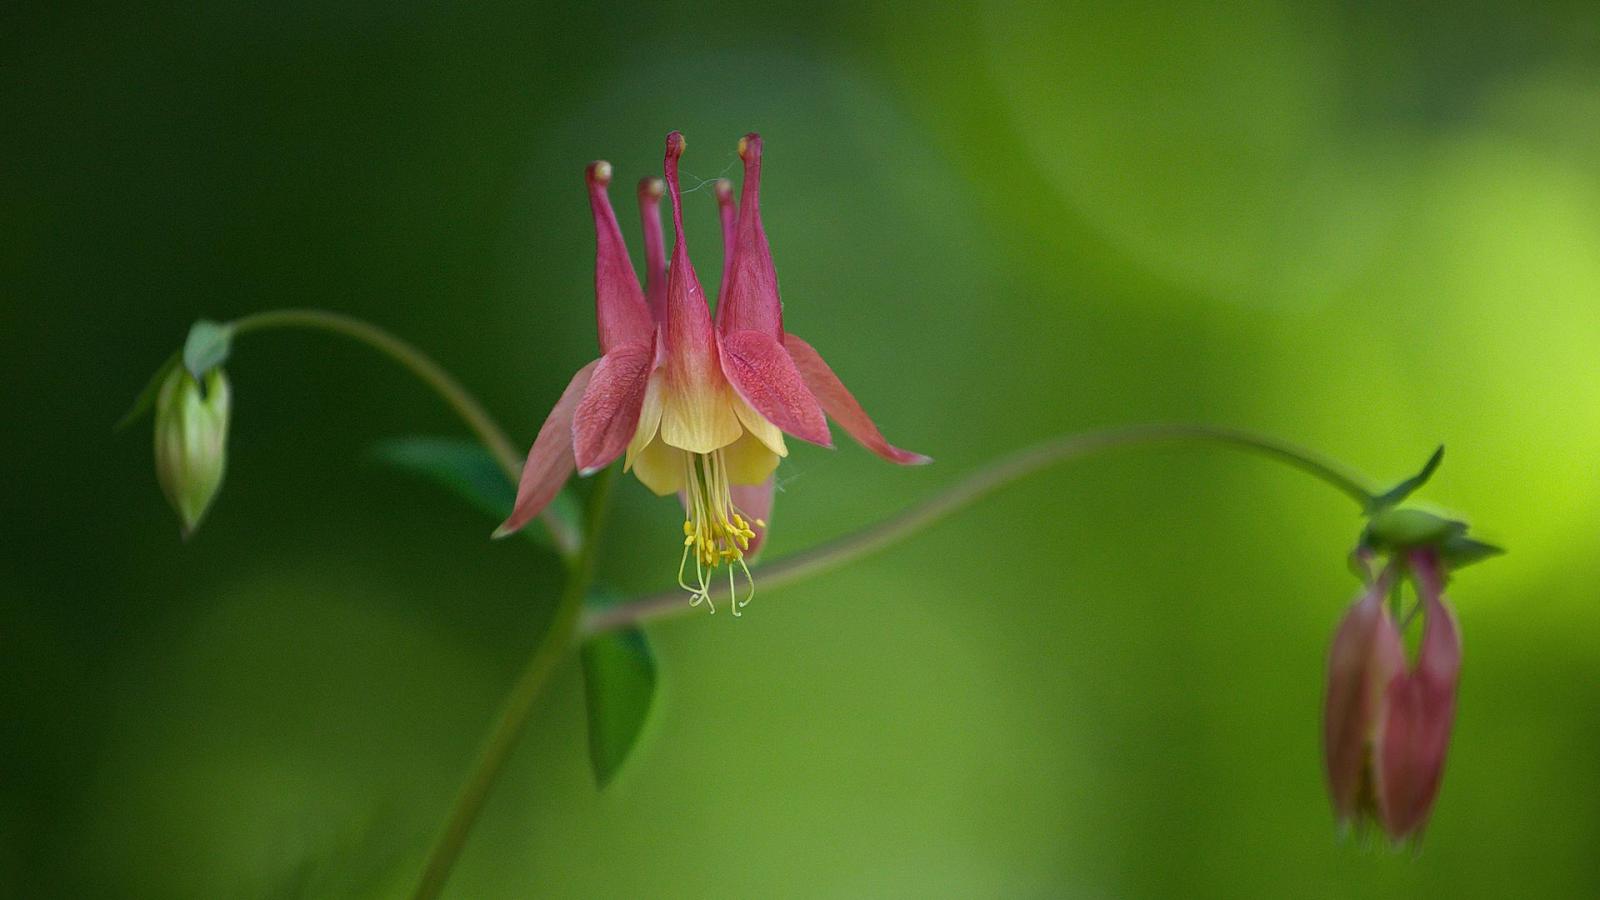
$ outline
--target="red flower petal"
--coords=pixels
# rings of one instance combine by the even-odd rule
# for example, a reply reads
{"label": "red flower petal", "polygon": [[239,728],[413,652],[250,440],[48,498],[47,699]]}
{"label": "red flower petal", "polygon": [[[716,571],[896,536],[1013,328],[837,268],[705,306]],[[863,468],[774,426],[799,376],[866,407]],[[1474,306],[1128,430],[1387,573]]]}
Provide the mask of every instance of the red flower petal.
{"label": "red flower petal", "polygon": [[574,470],[574,458],[571,448],[571,426],[575,412],[598,364],[598,359],[586,365],[575,374],[541,427],[523,467],[514,508],[510,516],[493,534],[496,539],[516,532],[541,513],[561,489]]}
{"label": "red flower petal", "polygon": [[782,311],[777,279],[759,209],[759,191],[762,143],[759,135],[751,133],[741,140],[738,150],[745,163],[745,174],[739,208],[738,224],[732,259],[724,285],[724,296],[719,297],[718,323],[720,331],[725,334],[741,331],[756,331],[780,340],[783,336]]}
{"label": "red flower petal", "polygon": [[728,297],[728,291],[735,251],[737,221],[731,182],[725,178],[719,178],[715,183],[715,193],[718,205],[723,241],[723,263],[716,314],[716,323],[720,333],[723,329],[723,323]]}
{"label": "red flower petal", "polygon": [[724,400],[726,387],[720,368],[716,338],[703,290],[690,260],[684,232],[678,160],[686,146],[681,133],[674,131],[667,136],[664,172],[672,200],[675,243],[668,272],[667,309],[662,328],[664,364],[667,394],[662,427],[663,440],[694,452],[708,452],[737,437],[737,422]]}
{"label": "red flower petal", "polygon": [[798,438],[827,447],[832,445],[824,411],[812,394],[790,354],[771,335],[754,331],[738,331],[725,336],[721,342],[723,372],[744,400],[753,408],[783,431]]}
{"label": "red flower petal", "polygon": [[[770,476],[761,483],[753,485],[732,485],[731,498],[736,509],[746,518],[755,534],[745,552],[746,562],[753,562],[761,550],[771,524],[775,490],[774,480]],[[757,525],[755,520],[761,520],[765,525]]]}
{"label": "red flower petal", "polygon": [[595,280],[597,325],[602,354],[623,344],[651,341],[654,331],[654,324],[635,274],[616,218],[606,190],[611,176],[611,165],[602,161],[593,163],[585,171],[596,231],[596,259]]}
{"label": "red flower petal", "polygon": [[620,456],[634,436],[654,358],[654,342],[626,344],[615,348],[599,360],[573,418],[572,435],[575,460],[581,474],[586,476],[600,470]]}
{"label": "red flower petal", "polygon": [[868,449],[886,460],[904,465],[919,465],[931,462],[931,457],[894,447],[889,443],[849,391],[812,346],[792,334],[786,334],[783,339],[785,347],[809,390],[829,416],[858,442]]}
{"label": "red flower petal", "polygon": [[656,322],[660,322],[666,313],[667,267],[660,213],[660,201],[665,189],[662,179],[648,177],[640,180],[637,191],[644,237],[646,261],[646,295],[651,313]]}
{"label": "red flower petal", "polygon": [[1363,810],[1364,792],[1369,790],[1370,747],[1383,716],[1384,692],[1391,681],[1405,669],[1404,647],[1385,602],[1392,578],[1386,571],[1353,605],[1340,623],[1329,654],[1327,688],[1324,710],[1324,743],[1326,768],[1331,800],[1340,820],[1353,821]]}

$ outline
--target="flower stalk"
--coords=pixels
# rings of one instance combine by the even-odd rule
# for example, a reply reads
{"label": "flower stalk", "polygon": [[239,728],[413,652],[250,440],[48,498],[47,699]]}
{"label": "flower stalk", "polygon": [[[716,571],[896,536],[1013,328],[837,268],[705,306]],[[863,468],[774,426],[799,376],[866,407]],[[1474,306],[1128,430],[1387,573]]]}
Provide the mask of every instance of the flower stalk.
{"label": "flower stalk", "polygon": [[[1176,442],[1212,443],[1261,455],[1310,474],[1354,500],[1364,510],[1370,508],[1378,495],[1367,480],[1341,464],[1293,444],[1243,430],[1192,424],[1153,423],[1066,435],[1032,446],[985,466],[932,497],[891,518],[808,550],[754,568],[764,589],[780,587],[838,567],[878,551],[911,536],[1009,484],[1056,465],[1113,450]],[[588,611],[579,630],[586,637],[688,612],[678,591],[668,590],[630,602]],[[721,600],[730,592],[713,590],[710,599]]]}
{"label": "flower stalk", "polygon": [[[257,331],[286,328],[310,329],[340,335],[377,350],[400,364],[437,393],[467,426],[492,456],[501,470],[514,485],[521,474],[520,454],[507,434],[472,393],[436,361],[413,345],[379,326],[351,316],[319,309],[289,308],[254,313],[234,321],[227,326],[234,337]],[[581,537],[551,514],[541,518],[558,550],[569,563],[575,561]]]}
{"label": "flower stalk", "polygon": [[495,783],[503,771],[552,672],[574,644],[584,600],[591,586],[615,475],[615,466],[603,470],[596,479],[588,501],[585,532],[550,623],[504,702],[502,709],[428,856],[420,879],[412,896],[417,900],[430,900],[440,895],[450,872]]}
{"label": "flower stalk", "polygon": [[510,478],[515,481],[520,471],[520,455],[512,441],[478,401],[457,379],[430,357],[412,344],[373,324],[351,316],[323,310],[291,308],[258,312],[231,322],[231,332],[236,336],[257,331],[286,328],[298,328],[318,330],[351,338],[383,353],[402,365],[435,391],[468,426]]}
{"label": "flower stalk", "polygon": [[[1296,445],[1243,430],[1188,424],[1146,424],[1068,435],[1027,448],[980,469],[940,493],[883,522],[759,568],[764,588],[791,584],[896,544],[1001,488],[1056,465],[1113,450],[1176,442],[1212,443],[1262,455],[1308,473],[1350,497],[1365,511],[1378,495],[1367,480],[1342,465]],[[591,521],[554,621],[513,689],[430,855],[414,899],[437,898],[466,839],[529,717],[556,661],[586,637],[688,612],[681,590],[670,590],[614,606],[582,612],[581,603],[592,578],[598,518],[615,472],[615,466],[605,469],[591,501]],[[731,597],[732,588],[710,591],[713,600]]]}

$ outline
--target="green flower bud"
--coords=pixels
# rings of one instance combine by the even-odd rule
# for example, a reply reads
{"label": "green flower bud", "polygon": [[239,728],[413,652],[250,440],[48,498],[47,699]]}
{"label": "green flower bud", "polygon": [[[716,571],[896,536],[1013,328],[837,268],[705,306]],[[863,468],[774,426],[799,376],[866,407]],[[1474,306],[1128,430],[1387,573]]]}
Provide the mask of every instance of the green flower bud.
{"label": "green flower bud", "polygon": [[225,465],[225,452],[232,392],[221,368],[211,369],[204,378],[204,388],[183,366],[173,366],[160,386],[155,403],[154,451],[158,480],[165,496],[180,518],[185,538],[193,533],[209,507],[222,482]]}

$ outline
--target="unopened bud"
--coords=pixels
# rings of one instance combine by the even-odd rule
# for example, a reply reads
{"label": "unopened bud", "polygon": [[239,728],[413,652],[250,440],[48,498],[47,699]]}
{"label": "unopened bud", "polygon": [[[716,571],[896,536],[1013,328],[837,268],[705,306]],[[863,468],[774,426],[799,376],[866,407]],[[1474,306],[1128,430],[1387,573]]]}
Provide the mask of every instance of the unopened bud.
{"label": "unopened bud", "polygon": [[215,497],[223,479],[232,392],[221,368],[214,368],[205,375],[203,387],[183,366],[173,366],[160,388],[155,406],[154,449],[157,477],[164,494],[180,519],[185,538],[194,532]]}

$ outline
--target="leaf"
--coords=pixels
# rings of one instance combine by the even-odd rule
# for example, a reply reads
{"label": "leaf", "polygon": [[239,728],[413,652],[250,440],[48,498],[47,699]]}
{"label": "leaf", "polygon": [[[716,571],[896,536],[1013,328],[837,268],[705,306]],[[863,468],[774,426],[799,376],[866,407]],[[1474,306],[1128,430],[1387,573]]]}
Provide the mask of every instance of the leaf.
{"label": "leaf", "polygon": [[135,400],[132,406],[114,427],[114,431],[120,431],[139,419],[153,408],[159,389],[173,367],[179,364],[182,351],[175,351],[157,369]]}
{"label": "leaf", "polygon": [[657,688],[657,664],[645,633],[635,626],[624,630],[597,635],[586,640],[579,649],[584,677],[591,763],[598,786],[603,789],[611,783],[635,747],[648,720]]}
{"label": "leaf", "polygon": [[[491,454],[479,444],[466,439],[442,437],[412,436],[381,441],[373,448],[372,454],[379,461],[438,485],[496,521],[503,521],[510,513],[515,501],[515,489]],[[546,515],[555,517],[559,527],[570,534],[578,533],[582,515],[581,506],[569,487],[561,491],[551,503]],[[521,531],[538,544],[555,547],[548,528],[529,527]]]}
{"label": "leaf", "polygon": [[372,453],[379,461],[423,478],[447,490],[488,516],[502,518],[509,514],[515,499],[515,490],[491,455],[477,443],[457,438],[416,436],[383,440],[373,447]]}
{"label": "leaf", "polygon": [[203,319],[195,322],[191,327],[182,352],[184,365],[196,379],[203,379],[207,372],[223,364],[230,354],[233,326]]}
{"label": "leaf", "polygon": [[1454,536],[1444,542],[1441,548],[1441,552],[1452,571],[1505,553],[1503,548],[1470,538],[1463,534]]}
{"label": "leaf", "polygon": [[1369,511],[1378,512],[1397,505],[1423,486],[1431,477],[1441,463],[1445,447],[1440,445],[1417,474],[1404,480],[1389,490],[1372,498]]}
{"label": "leaf", "polygon": [[1449,539],[1466,534],[1468,527],[1465,522],[1449,519],[1415,508],[1385,509],[1373,516],[1364,531],[1363,545],[1383,550],[1402,549],[1423,546],[1439,546]]}

